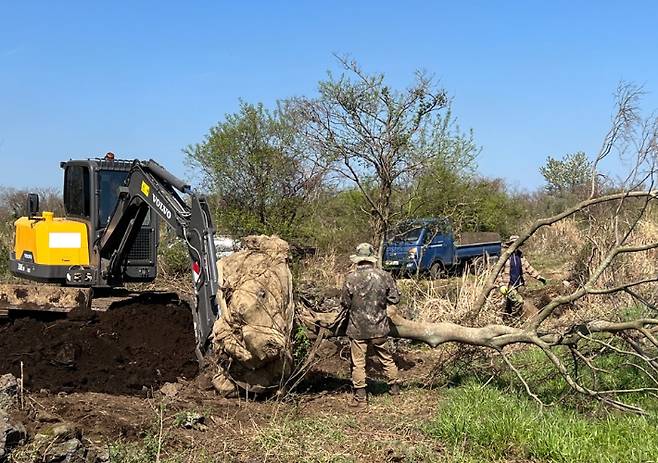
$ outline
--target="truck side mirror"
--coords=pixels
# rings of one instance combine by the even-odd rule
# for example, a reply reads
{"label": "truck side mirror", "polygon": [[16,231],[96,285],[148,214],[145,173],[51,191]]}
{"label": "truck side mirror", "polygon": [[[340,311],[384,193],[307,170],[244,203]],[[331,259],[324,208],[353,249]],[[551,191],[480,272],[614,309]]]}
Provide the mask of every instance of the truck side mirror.
{"label": "truck side mirror", "polygon": [[39,212],[39,195],[34,193],[30,193],[27,197],[27,213],[28,217],[36,217]]}

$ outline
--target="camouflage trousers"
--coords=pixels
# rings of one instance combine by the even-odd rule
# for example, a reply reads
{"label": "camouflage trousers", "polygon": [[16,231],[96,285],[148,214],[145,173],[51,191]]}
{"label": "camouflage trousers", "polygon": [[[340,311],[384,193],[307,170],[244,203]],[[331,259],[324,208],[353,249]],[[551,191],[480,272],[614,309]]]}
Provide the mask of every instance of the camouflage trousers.
{"label": "camouflage trousers", "polygon": [[362,340],[350,339],[351,349],[351,366],[353,387],[357,389],[366,387],[366,362],[368,345],[371,345],[377,357],[383,366],[384,372],[389,384],[393,384],[397,382],[398,376],[398,370],[394,360],[386,346],[387,337]]}
{"label": "camouflage trousers", "polygon": [[519,315],[523,312],[524,304],[524,299],[517,288],[510,288],[505,296],[505,314],[514,316]]}

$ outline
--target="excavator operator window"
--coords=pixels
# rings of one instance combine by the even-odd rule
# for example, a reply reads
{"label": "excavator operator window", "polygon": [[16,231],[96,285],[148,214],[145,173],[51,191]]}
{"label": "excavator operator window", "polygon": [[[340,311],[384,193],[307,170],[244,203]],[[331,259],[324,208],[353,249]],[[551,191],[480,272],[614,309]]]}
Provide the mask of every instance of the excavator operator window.
{"label": "excavator operator window", "polygon": [[66,214],[85,218],[90,218],[90,178],[88,166],[79,166],[73,165],[66,168],[65,174],[64,199]]}
{"label": "excavator operator window", "polygon": [[100,193],[99,200],[99,219],[98,228],[105,228],[114,211],[119,197],[118,190],[128,176],[128,172],[124,171],[102,170],[98,172]]}
{"label": "excavator operator window", "polygon": [[[129,174],[128,171],[99,170],[98,173],[99,197],[99,203],[98,228],[101,229],[106,227],[111,217],[115,210],[119,197],[119,189],[124,183]],[[149,209],[142,225],[143,226],[150,226],[150,211]]]}

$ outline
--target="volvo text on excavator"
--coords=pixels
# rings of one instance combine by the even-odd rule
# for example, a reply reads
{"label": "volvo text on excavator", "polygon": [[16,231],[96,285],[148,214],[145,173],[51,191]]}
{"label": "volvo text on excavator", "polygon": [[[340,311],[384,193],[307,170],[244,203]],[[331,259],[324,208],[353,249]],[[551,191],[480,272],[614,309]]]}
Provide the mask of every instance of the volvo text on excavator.
{"label": "volvo text on excavator", "polygon": [[49,284],[0,285],[0,312],[5,313],[21,310],[63,312],[92,310],[97,298],[106,297],[129,282],[151,282],[157,277],[157,251],[160,221],[164,221],[188,247],[196,297],[192,309],[198,356],[205,352],[214,322],[219,314],[218,283],[213,223],[206,198],[192,190],[191,186],[173,175],[155,161],[119,160],[107,156],[99,159],[73,160],[60,163],[64,173],[64,217],[56,217],[49,211],[39,212],[38,195],[28,195],[27,215],[15,221],[15,244],[10,256],[10,268],[13,274],[21,278]]}

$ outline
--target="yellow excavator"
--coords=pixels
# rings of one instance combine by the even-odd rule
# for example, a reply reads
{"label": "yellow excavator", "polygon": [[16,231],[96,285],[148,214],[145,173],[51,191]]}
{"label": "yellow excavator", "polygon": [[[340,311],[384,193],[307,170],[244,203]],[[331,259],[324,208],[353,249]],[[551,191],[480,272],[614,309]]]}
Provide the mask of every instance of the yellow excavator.
{"label": "yellow excavator", "polygon": [[214,238],[215,231],[206,198],[194,192],[189,184],[177,178],[155,161],[119,160],[109,153],[103,158],[64,161],[60,164],[64,172],[63,198],[65,215],[59,218],[49,211],[39,212],[39,195],[28,194],[26,216],[15,221],[15,246],[9,255],[12,275],[43,284],[0,285],[0,310],[5,316],[17,311],[82,312],[107,309],[109,302],[121,297],[121,289],[128,282],[151,282],[157,277],[157,253],[160,222],[164,221],[186,245],[189,253],[195,292],[192,310],[197,346],[197,354],[200,358],[206,350],[212,327],[219,314],[218,284]]}

